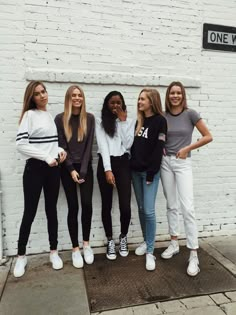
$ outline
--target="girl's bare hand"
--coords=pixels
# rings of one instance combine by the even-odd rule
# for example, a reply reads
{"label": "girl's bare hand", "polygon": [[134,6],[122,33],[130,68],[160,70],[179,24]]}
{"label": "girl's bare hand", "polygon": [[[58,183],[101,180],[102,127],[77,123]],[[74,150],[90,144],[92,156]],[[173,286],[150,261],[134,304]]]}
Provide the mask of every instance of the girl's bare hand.
{"label": "girl's bare hand", "polygon": [[65,151],[63,151],[59,153],[59,163],[63,163],[67,156],[67,152]]}
{"label": "girl's bare hand", "polygon": [[189,151],[185,148],[183,148],[179,150],[176,155],[176,158],[185,159],[187,158],[188,154]]}
{"label": "girl's bare hand", "polygon": [[79,179],[78,182],[80,184],[84,183],[86,181],[83,179]]}
{"label": "girl's bare hand", "polygon": [[58,165],[58,163],[56,159],[53,159],[53,161],[47,165],[51,166],[49,167],[54,167]]}
{"label": "girl's bare hand", "polygon": [[120,121],[126,121],[127,117],[127,112],[122,109],[121,106],[117,106],[114,112],[116,114]]}
{"label": "girl's bare hand", "polygon": [[108,183],[114,186],[115,187],[116,186],[115,182],[115,178],[112,172],[113,171],[106,171],[105,174],[107,183]]}
{"label": "girl's bare hand", "polygon": [[70,173],[73,180],[75,182],[79,183],[79,177],[80,177],[78,172],[76,170],[72,170],[74,171],[70,171],[72,172]]}

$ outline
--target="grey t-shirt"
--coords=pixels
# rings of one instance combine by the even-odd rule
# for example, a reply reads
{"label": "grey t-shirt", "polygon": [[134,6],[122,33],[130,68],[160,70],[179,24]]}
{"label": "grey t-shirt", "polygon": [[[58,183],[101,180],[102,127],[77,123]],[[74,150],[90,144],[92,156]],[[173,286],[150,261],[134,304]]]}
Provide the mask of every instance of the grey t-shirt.
{"label": "grey t-shirt", "polygon": [[[191,144],[192,140],[192,135],[194,127],[201,118],[199,113],[192,109],[188,109],[177,115],[175,115],[168,113],[164,113],[167,120],[168,129],[167,136],[166,147],[165,145],[167,155],[175,155],[182,148]],[[188,155],[190,158],[191,154],[190,151]]]}

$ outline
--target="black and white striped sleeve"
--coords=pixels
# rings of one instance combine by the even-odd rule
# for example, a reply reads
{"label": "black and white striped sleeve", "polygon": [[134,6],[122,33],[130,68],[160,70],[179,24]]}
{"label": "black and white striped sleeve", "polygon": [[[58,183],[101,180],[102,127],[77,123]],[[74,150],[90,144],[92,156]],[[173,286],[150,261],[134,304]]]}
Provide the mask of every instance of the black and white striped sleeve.
{"label": "black and white striped sleeve", "polygon": [[53,157],[46,153],[48,151],[46,150],[42,150],[39,145],[40,142],[45,143],[54,141],[58,142],[58,138],[56,134],[54,137],[56,139],[52,139],[52,137],[43,137],[45,136],[35,139],[32,135],[33,123],[31,120],[31,115],[30,111],[27,111],[24,115],[20,124],[17,135],[16,140],[16,144],[17,150],[27,158],[33,158],[45,161],[49,164],[54,160],[54,157]]}

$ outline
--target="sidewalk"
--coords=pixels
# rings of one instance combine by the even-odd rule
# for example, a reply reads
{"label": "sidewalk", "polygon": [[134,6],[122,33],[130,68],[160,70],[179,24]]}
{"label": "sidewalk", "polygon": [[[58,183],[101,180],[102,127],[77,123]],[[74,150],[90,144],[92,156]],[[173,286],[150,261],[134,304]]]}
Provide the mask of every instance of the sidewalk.
{"label": "sidewalk", "polygon": [[[76,270],[71,266],[70,257],[70,251],[62,252],[62,256],[65,263],[63,270],[57,272],[52,270],[48,260],[48,254],[43,254],[28,256],[28,269],[25,275],[19,279],[15,279],[12,274],[13,258],[10,258],[4,265],[0,266],[0,293],[1,297],[0,306],[0,315],[24,315],[28,314],[41,315],[60,315],[69,314],[90,315],[83,270]],[[130,307],[117,310],[106,311],[92,314],[113,315],[199,315],[236,315],[236,291],[201,296],[143,305]],[[200,246],[204,249],[227,269],[236,277],[236,236],[225,236],[200,239]],[[166,243],[158,243],[158,247],[166,246]],[[97,254],[105,249],[96,249]]]}

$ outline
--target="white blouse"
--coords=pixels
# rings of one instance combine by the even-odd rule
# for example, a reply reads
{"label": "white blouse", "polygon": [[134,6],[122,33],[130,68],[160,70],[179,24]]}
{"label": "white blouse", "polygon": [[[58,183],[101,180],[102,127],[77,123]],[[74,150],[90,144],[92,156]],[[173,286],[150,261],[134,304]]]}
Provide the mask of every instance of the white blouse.
{"label": "white blouse", "polygon": [[116,130],[115,134],[113,138],[108,135],[104,130],[101,124],[101,118],[96,118],[96,136],[98,147],[98,153],[100,153],[103,159],[104,171],[108,171],[111,170],[111,165],[110,156],[121,156],[126,153],[130,153],[130,149],[133,143],[134,138],[135,126],[135,120],[133,119],[127,118],[126,121],[120,121],[118,118],[116,121],[117,127],[116,125]]}

